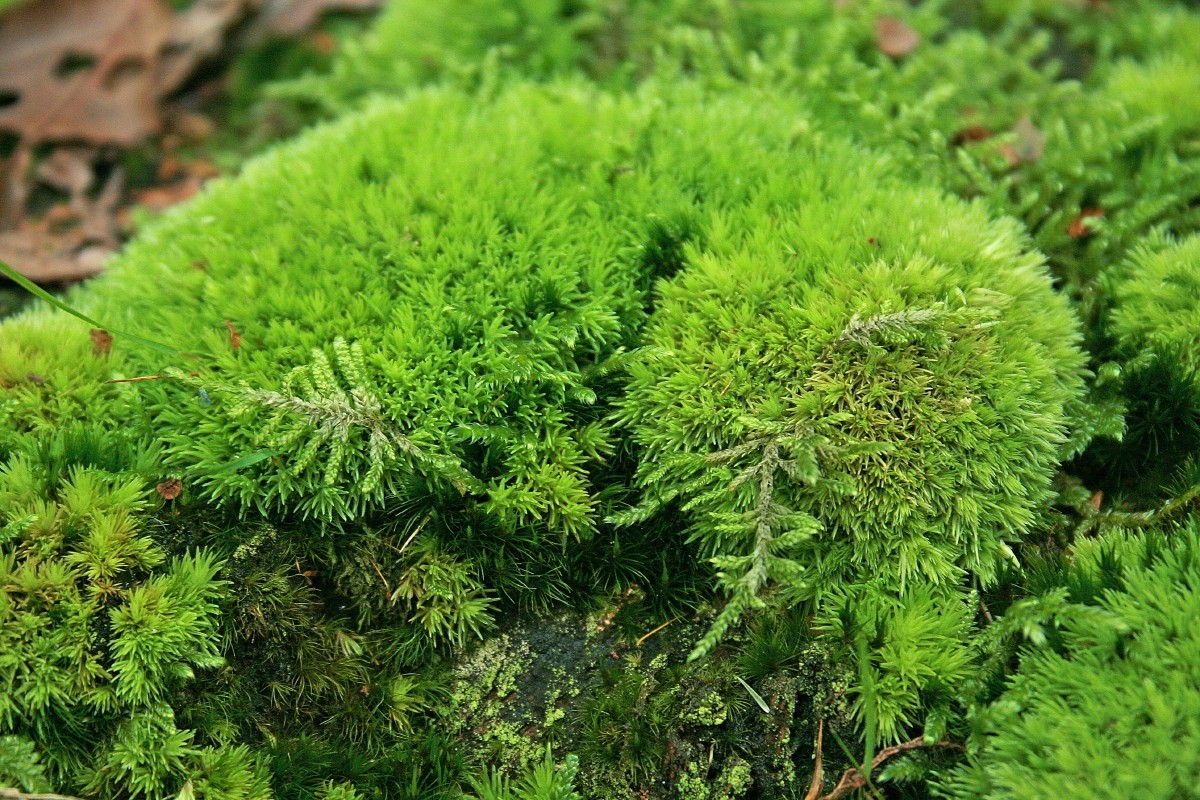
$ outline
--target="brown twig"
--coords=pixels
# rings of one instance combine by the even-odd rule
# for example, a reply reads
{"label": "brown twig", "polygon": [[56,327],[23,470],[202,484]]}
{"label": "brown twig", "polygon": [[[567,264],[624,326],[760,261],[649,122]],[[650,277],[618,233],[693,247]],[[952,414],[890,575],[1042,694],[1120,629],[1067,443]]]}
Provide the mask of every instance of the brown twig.
{"label": "brown twig", "polygon": [[62,795],[50,793],[25,793],[13,788],[0,787],[0,800],[79,800],[78,798]]}
{"label": "brown twig", "polygon": [[390,585],[377,563],[373,560],[370,561],[371,565],[379,576],[385,587],[386,591],[386,599],[390,601],[392,596],[392,591]]}
{"label": "brown twig", "polygon": [[656,633],[662,630],[680,618],[681,617],[677,616],[671,619],[655,628],[642,636],[636,641],[635,646],[640,646],[649,638]]}
{"label": "brown twig", "polygon": [[1076,527],[1076,537],[1088,536],[1096,529],[1104,526],[1137,528],[1154,526],[1178,512],[1186,509],[1200,500],[1200,484],[1196,484],[1170,499],[1157,509],[1135,512],[1126,512],[1114,509],[1101,512],[1091,500],[1076,505],[1075,511],[1082,518]]}
{"label": "brown twig", "polygon": [[994,618],[982,597],[980,597],[979,602],[980,608],[986,619],[989,624],[994,623]]}
{"label": "brown twig", "polygon": [[[926,746],[947,747],[959,750],[966,750],[961,744],[947,740],[942,740],[928,746],[923,738],[916,738],[909,741],[883,749],[874,758],[871,764],[872,770],[880,766],[883,762],[896,755]],[[832,792],[820,798],[820,800],[840,800],[854,791],[867,785],[867,777],[857,768],[851,768],[844,772],[839,782]]]}
{"label": "brown twig", "polygon": [[989,609],[983,597],[982,587],[977,575],[975,581],[978,593],[978,601],[980,609],[989,625],[994,623],[994,618]]}
{"label": "brown twig", "polygon": [[824,720],[822,717],[819,722],[816,745],[814,772],[808,792],[806,793],[805,800],[818,800],[823,779],[823,738]]}

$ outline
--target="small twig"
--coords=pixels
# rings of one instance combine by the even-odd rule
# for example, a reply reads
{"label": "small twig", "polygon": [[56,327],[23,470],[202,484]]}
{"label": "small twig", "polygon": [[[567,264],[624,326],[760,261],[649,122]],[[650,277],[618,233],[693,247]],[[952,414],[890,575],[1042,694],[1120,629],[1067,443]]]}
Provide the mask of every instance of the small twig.
{"label": "small twig", "polygon": [[[927,746],[923,738],[916,738],[909,741],[883,749],[872,759],[871,766],[874,769],[893,756],[916,749],[928,746],[947,747],[965,752],[963,745],[947,740],[942,740]],[[839,782],[832,792],[820,798],[819,800],[839,800],[847,796],[854,791],[867,785],[867,778],[859,768],[850,768],[844,772]]]}
{"label": "small twig", "polygon": [[1102,526],[1114,526],[1138,528],[1154,526],[1200,497],[1200,482],[1172,498],[1156,509],[1137,512],[1126,512],[1115,510],[1099,511],[1090,500],[1077,506],[1075,510],[1082,518],[1076,529],[1076,536],[1083,536]]}
{"label": "small twig", "polygon": [[809,789],[805,796],[804,800],[818,800],[823,780],[823,742],[824,718],[820,718],[819,722],[816,743],[814,772]]}
{"label": "small twig", "polygon": [[371,565],[379,576],[385,587],[386,591],[385,599],[389,600],[391,599],[392,591],[389,583],[379,567],[374,560],[371,560]]}
{"label": "small twig", "polygon": [[994,618],[987,606],[982,596],[980,595],[979,600],[980,609],[982,612],[989,625],[994,623]]}
{"label": "small twig", "polygon": [[681,617],[677,616],[671,619],[655,628],[642,636],[636,641],[635,646],[640,646],[649,638],[656,633],[662,630],[680,618]]}
{"label": "small twig", "polygon": [[150,375],[148,376],[141,376],[129,378],[117,379],[111,379],[105,382],[111,384],[133,382],[139,382],[157,380],[168,378],[172,376],[156,375]]}
{"label": "small twig", "polygon": [[981,582],[978,576],[975,576],[975,583],[978,594],[979,607],[989,625],[994,623],[994,618],[986,604],[986,603],[983,597]]}
{"label": "small twig", "polygon": [[0,800],[80,800],[74,797],[50,793],[25,793],[13,788],[0,787]]}
{"label": "small twig", "polygon": [[401,556],[407,548],[421,531],[431,518],[433,512],[430,512],[423,518],[399,549],[396,551]]}

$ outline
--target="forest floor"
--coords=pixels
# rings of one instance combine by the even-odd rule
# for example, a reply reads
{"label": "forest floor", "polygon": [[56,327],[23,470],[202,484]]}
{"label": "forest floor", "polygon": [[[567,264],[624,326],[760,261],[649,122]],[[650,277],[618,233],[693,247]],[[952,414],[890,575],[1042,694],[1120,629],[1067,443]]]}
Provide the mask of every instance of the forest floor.
{"label": "forest floor", "polygon": [[[345,41],[363,30],[380,0],[198,0],[188,3],[159,0],[0,0],[0,260],[50,290],[64,289],[103,271],[105,260],[152,218],[193,196],[209,180],[237,172],[246,157],[303,126],[309,119],[294,105],[264,96],[263,88],[271,82],[325,68]],[[21,308],[31,295],[0,278],[0,318]]]}

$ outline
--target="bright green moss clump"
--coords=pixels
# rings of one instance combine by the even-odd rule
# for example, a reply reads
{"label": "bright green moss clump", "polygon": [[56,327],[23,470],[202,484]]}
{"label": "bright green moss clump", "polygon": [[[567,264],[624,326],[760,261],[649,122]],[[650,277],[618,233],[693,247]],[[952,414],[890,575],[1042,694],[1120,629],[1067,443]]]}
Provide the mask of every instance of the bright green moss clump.
{"label": "bright green moss clump", "polygon": [[1123,478],[1152,471],[1159,479],[1196,455],[1200,442],[1200,345],[1197,341],[1200,317],[1200,235],[1176,241],[1157,235],[1146,240],[1127,260],[1107,277],[1113,304],[1107,320],[1107,331],[1112,340],[1112,354],[1124,370],[1124,393],[1128,407],[1128,433],[1122,446],[1106,448],[1108,455]]}
{"label": "bright green moss clump", "polygon": [[[34,788],[32,774],[97,795],[160,797],[176,793],[189,781],[196,797],[211,800],[252,800],[270,795],[262,765],[245,747],[207,747],[175,719],[174,695],[195,679],[195,671],[221,666],[218,605],[225,584],[214,579],[220,566],[209,553],[197,552],[170,559],[144,528],[154,494],[125,462],[110,470],[121,449],[114,439],[67,433],[14,455],[0,469],[0,687],[0,784],[13,779]],[[23,746],[28,752],[23,761],[5,764],[6,755],[14,760]]]}
{"label": "bright green moss clump", "polygon": [[[603,519],[628,503],[632,465],[649,500],[687,504],[702,554],[759,582],[739,602],[764,588],[759,562],[790,588],[844,587],[870,576],[888,591],[929,581],[957,589],[968,572],[987,580],[1043,502],[1068,429],[1063,404],[1080,394],[1084,370],[1075,321],[1014,226],[934,190],[909,186],[891,159],[823,135],[795,111],[788,94],[743,97],[655,85],[628,96],[560,85],[515,88],[486,103],[453,91],[427,91],[320,130],[250,166],[141,238],[78,302],[97,319],[165,341],[190,355],[172,360],[118,339],[111,355],[85,355],[114,377],[140,377],[80,413],[130,422],[111,436],[161,441],[153,470],[179,478],[190,499],[287,524],[288,542],[231,558],[238,609],[228,649],[238,669],[215,695],[198,697],[194,715],[210,730],[253,729],[254,687],[270,688],[260,712],[287,725],[338,717],[348,736],[379,753],[411,725],[407,707],[428,708],[428,697],[405,674],[425,655],[473,640],[489,628],[495,594],[516,605],[542,605],[572,579],[592,593],[602,566],[616,574],[615,587],[653,577],[620,562],[645,541],[695,560],[666,522],[614,534]],[[378,630],[352,645],[343,619],[314,620],[312,637],[295,630],[318,601],[300,584],[268,590],[302,560],[318,559],[321,588]],[[893,675],[883,730],[892,739],[926,700],[930,676]],[[48,344],[34,334],[61,317],[40,311],[5,326],[15,342],[7,371],[17,376]],[[957,652],[967,626],[956,610],[918,645]],[[96,379],[45,358],[45,377],[80,393]],[[338,714],[283,709],[289,696],[334,705]],[[582,563],[566,541],[591,539],[599,565]],[[372,685],[366,662],[405,685]],[[24,441],[53,425],[49,416],[17,434]],[[317,546],[303,531],[339,531]],[[730,492],[731,479],[748,468],[753,475]]]}
{"label": "bright green moss clump", "polygon": [[1127,798],[1181,798],[1197,796],[1196,777],[1200,772],[1200,634],[1195,622],[1200,610],[1200,527],[1194,520],[1172,531],[1165,541],[1159,533],[1141,536],[1118,533],[1078,545],[1072,583],[1073,594],[1090,585],[1095,596],[1075,598],[1063,587],[1043,598],[1040,604],[1058,608],[1057,647],[1044,646],[1027,653],[1005,693],[984,714],[978,748],[969,766],[959,771],[943,790],[953,798]]}
{"label": "bright green moss clump", "polygon": [[[830,149],[822,158],[829,171],[816,181],[779,165],[743,209],[730,212],[690,254],[693,266],[664,287],[646,334],[648,356],[637,363],[621,415],[642,449],[638,477],[650,510],[677,502],[693,521],[693,539],[732,572],[783,577],[794,590],[811,595],[869,575],[896,589],[923,582],[954,586],[969,572],[990,584],[1009,543],[1026,531],[1046,498],[1069,421],[1063,410],[1082,390],[1083,361],[1077,324],[1064,299],[1054,294],[1039,257],[1022,251],[1023,239],[1010,222],[992,223],[980,208],[964,206],[936,192],[907,189],[865,170],[862,155]],[[742,172],[751,184],[756,164],[750,161]]]}
{"label": "bright green moss clump", "polygon": [[[505,528],[533,527],[585,538],[596,524],[590,474],[614,447],[610,435],[600,423],[608,378],[639,326],[648,275],[641,270],[638,248],[648,235],[649,195],[662,181],[618,181],[637,144],[624,128],[644,129],[652,114],[630,112],[631,103],[567,91],[543,95],[524,91],[477,110],[466,96],[430,93],[325,130],[252,166],[243,179],[214,191],[130,249],[86,303],[96,314],[125,323],[205,357],[144,390],[167,448],[167,464],[207,497],[243,508],[329,520],[353,520],[396,504],[426,504],[457,496],[470,497],[483,515]],[[134,352],[115,367],[129,374],[159,371],[162,362]],[[235,348],[224,320],[240,337]]]}
{"label": "bright green moss clump", "polygon": [[[1197,239],[1198,226],[1196,14],[1161,3],[754,0],[480,0],[446,5],[395,0],[369,39],[345,48],[331,77],[280,90],[349,115],[267,155],[155,224],[69,302],[115,330],[115,342],[60,312],[35,308],[0,327],[0,784],[126,800],[418,800],[672,797],[705,800],[806,795],[820,748],[828,793],[844,768],[906,741],[871,778],[876,794],[919,797],[931,775],[959,796],[1068,796],[1056,782],[1101,775],[1124,796],[1185,793],[1194,766],[1195,662],[1188,631],[1195,525],[1162,547],[1112,532],[1116,525],[1160,526],[1186,510],[1200,486],[1147,513],[1127,503],[1171,491],[1162,479],[1200,447]],[[973,747],[969,767],[946,780],[964,740]],[[1179,773],[1135,773],[1165,756]],[[169,344],[155,351],[121,329]]]}
{"label": "bright green moss clump", "polygon": [[[1082,361],[1070,315],[1012,229],[930,191],[901,189],[881,159],[807,137],[787,108],[768,100],[656,101],[654,94],[612,99],[573,90],[520,90],[478,110],[454,94],[426,94],[336,126],[254,166],[243,179],[212,193],[135,245],[91,296],[91,312],[206,355],[202,363],[144,387],[169,467],[211,500],[261,511],[347,521],[389,506],[464,503],[487,525],[586,537],[597,523],[594,476],[616,444],[602,417],[624,349],[636,344],[654,278],[696,264],[667,294],[650,343],[676,350],[672,329],[704,352],[706,336],[733,336],[724,371],[708,388],[720,413],[696,409],[702,429],[647,451],[646,476],[665,453],[703,443],[702,455],[742,442],[748,416],[768,425],[810,419],[832,449],[867,446],[826,476],[859,480],[863,469],[887,472],[825,517],[845,531],[860,508],[888,507],[856,535],[912,521],[887,535],[909,542],[924,526],[957,543],[959,554],[937,553],[923,573],[943,580],[961,566],[989,575],[1003,539],[1022,529],[1044,490],[1064,429],[1061,404],[1077,392]],[[898,557],[897,577],[915,578],[917,550],[900,553],[891,544],[845,563],[870,570]],[[761,404],[793,402],[776,388],[779,375],[820,388],[804,401],[818,407],[780,414]],[[852,421],[835,422],[860,389],[888,395]],[[664,410],[650,393],[636,388],[626,413],[650,420]],[[134,352],[116,367],[130,374],[160,371],[161,363]],[[912,433],[918,443],[887,456],[874,451]],[[788,317],[792,302],[813,304],[813,318]],[[895,383],[866,374],[879,361],[895,372]],[[899,416],[888,428],[874,418],[891,402]],[[971,494],[995,480],[1003,483],[996,498]],[[920,498],[910,507],[896,498],[912,487]],[[718,308],[721,293],[739,301],[727,312]],[[225,320],[240,337],[233,348]]]}

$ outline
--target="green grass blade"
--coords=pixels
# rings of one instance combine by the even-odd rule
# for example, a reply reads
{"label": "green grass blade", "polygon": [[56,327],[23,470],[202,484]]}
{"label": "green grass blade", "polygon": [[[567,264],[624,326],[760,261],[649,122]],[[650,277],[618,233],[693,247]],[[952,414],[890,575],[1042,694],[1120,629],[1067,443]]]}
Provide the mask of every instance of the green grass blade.
{"label": "green grass blade", "polygon": [[30,293],[57,308],[95,327],[123,337],[159,352],[171,355],[180,355],[181,351],[164,344],[135,335],[131,333],[110,328],[68,305],[40,287],[2,260],[0,260],[0,272]]}

